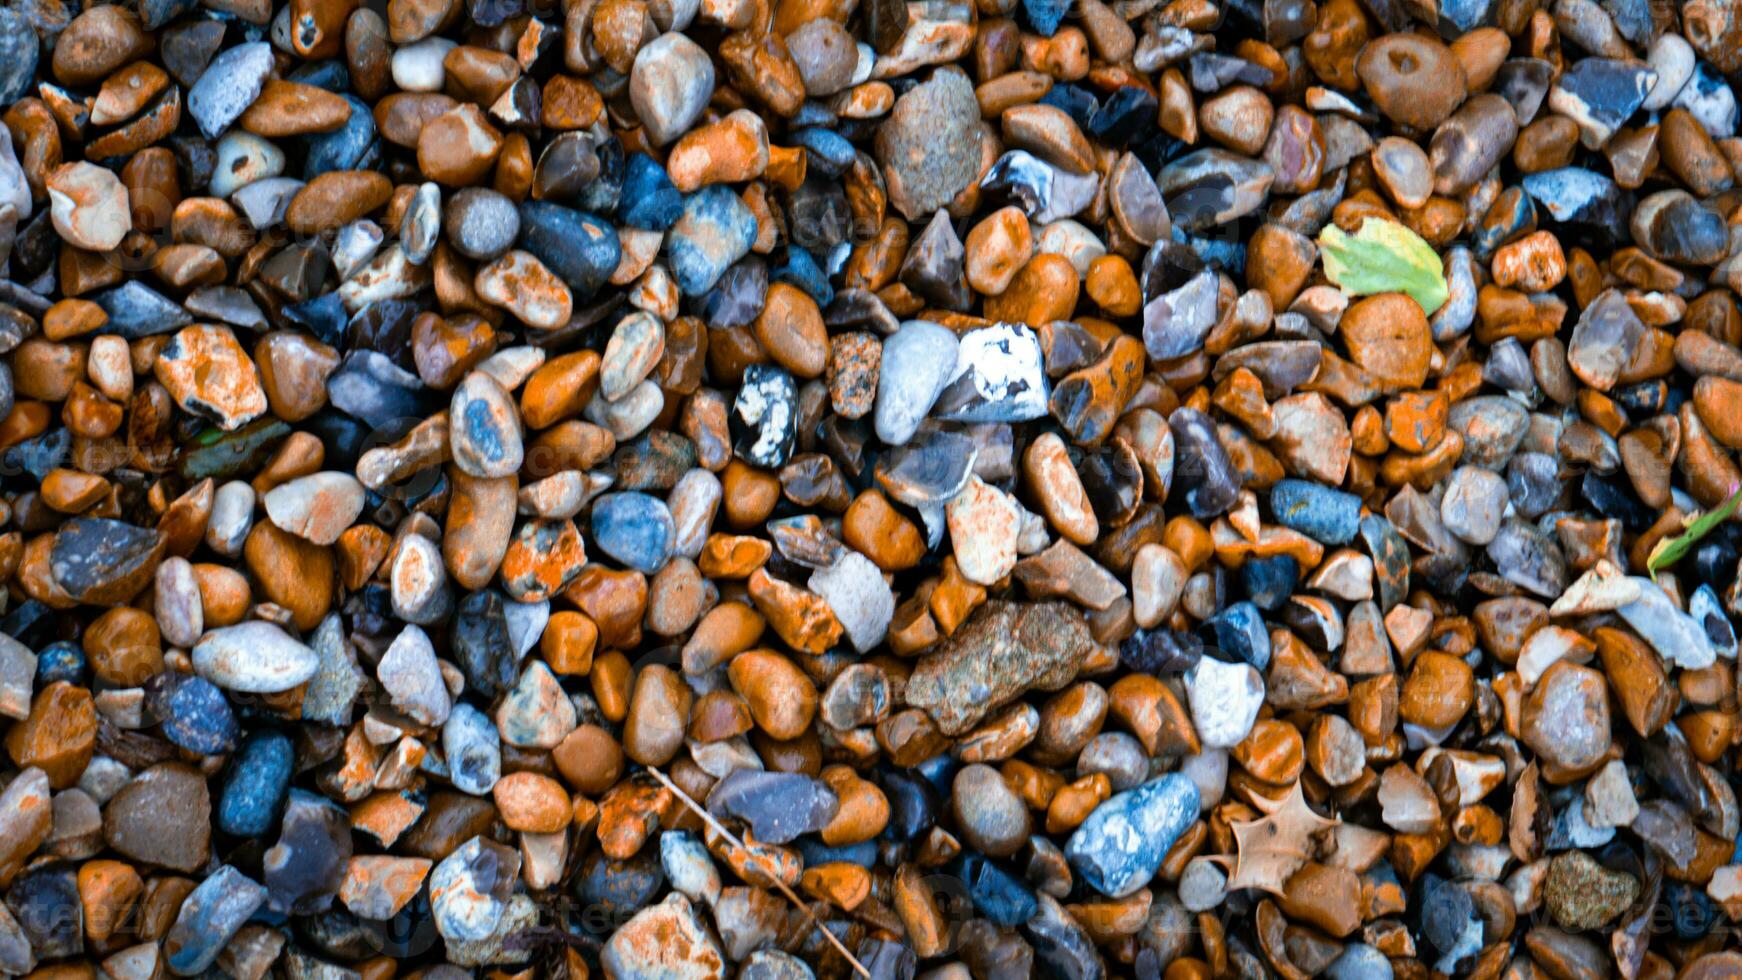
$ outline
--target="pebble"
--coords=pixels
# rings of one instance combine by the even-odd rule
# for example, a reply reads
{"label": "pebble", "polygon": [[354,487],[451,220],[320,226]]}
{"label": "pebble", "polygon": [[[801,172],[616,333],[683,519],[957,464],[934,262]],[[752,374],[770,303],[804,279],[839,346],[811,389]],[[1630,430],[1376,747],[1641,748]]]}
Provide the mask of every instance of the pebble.
{"label": "pebble", "polygon": [[288,737],[276,731],[264,730],[250,735],[239,747],[218,800],[214,815],[215,826],[223,833],[238,837],[256,837],[266,835],[278,817],[290,784],[294,760],[294,749]]}
{"label": "pebble", "polygon": [[624,565],[646,574],[653,574],[663,566],[672,554],[675,532],[671,514],[665,503],[643,492],[605,494],[593,503],[591,528],[598,546],[604,553]]}
{"label": "pebble", "polygon": [[163,939],[163,952],[167,965],[172,972],[182,976],[197,975],[215,963],[233,936],[265,901],[267,890],[230,865],[222,865],[202,881],[184,900],[175,922]]}
{"label": "pebble", "polygon": [[187,107],[201,131],[209,139],[215,139],[231,127],[259,96],[274,67],[272,47],[267,43],[256,41],[241,44],[220,53],[209,63],[188,92]]}
{"label": "pebble", "polygon": [[728,268],[749,252],[757,232],[757,219],[743,201],[724,186],[713,185],[686,196],[681,214],[667,232],[666,247],[672,275],[680,291],[685,295],[698,296],[712,288]]}
{"label": "pebble", "polygon": [[1183,775],[1167,774],[1130,790],[1114,795],[1097,806],[1071,836],[1065,850],[1073,868],[1096,890],[1112,898],[1122,898],[1145,886],[1154,876],[1168,852],[1197,816],[1200,803],[1197,787]]}
{"label": "pebble", "polygon": [[1186,687],[1193,723],[1201,743],[1205,748],[1229,748],[1239,743],[1251,729],[1265,696],[1265,685],[1257,670],[1245,663],[1229,663],[1206,656],[1185,673]]}
{"label": "pebble", "polygon": [[447,719],[451,706],[450,697],[429,638],[421,628],[409,624],[399,633],[382,656],[376,672],[377,678],[391,699],[394,707],[420,723],[428,725],[440,725]]}
{"label": "pebble", "polygon": [[280,693],[307,682],[315,674],[320,660],[316,653],[271,623],[252,621],[207,632],[191,652],[194,669],[201,676],[224,689],[248,693]]}
{"label": "pebble", "polygon": [[883,343],[875,409],[875,426],[879,440],[893,446],[905,445],[911,439],[956,370],[960,344],[952,331],[928,321],[908,321]]}
{"label": "pebble", "polygon": [[948,204],[978,176],[980,152],[977,132],[979,108],[967,78],[957,71],[944,70],[899,97],[887,120],[879,127],[876,143],[877,158],[884,171],[891,203],[912,222]]}

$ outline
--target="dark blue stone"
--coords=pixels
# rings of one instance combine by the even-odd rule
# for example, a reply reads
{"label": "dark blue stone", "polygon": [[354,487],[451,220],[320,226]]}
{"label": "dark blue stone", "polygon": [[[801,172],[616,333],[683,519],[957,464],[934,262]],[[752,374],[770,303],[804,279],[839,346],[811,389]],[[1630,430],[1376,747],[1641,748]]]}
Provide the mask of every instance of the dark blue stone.
{"label": "dark blue stone", "polygon": [[1286,478],[1273,485],[1270,492],[1270,505],[1273,516],[1279,524],[1328,545],[1346,544],[1355,537],[1359,526],[1361,501],[1358,496],[1307,480]]}
{"label": "dark blue stone", "polygon": [[299,67],[287,76],[288,80],[317,87],[336,94],[343,94],[350,89],[349,72],[343,60],[337,58],[307,63]]}
{"label": "dark blue stone", "polygon": [[601,215],[613,214],[618,211],[624,196],[626,164],[624,151],[620,141],[614,137],[595,145],[594,152],[599,164],[599,172],[593,180],[584,185],[575,198],[575,205],[583,211]]}
{"label": "dark blue stone", "polygon": [[696,301],[699,315],[713,328],[729,329],[750,325],[764,307],[770,276],[767,264],[760,256],[750,255],[728,268],[709,291]]}
{"label": "dark blue stone", "polygon": [[857,152],[851,142],[832,130],[819,127],[810,127],[791,133],[790,137],[793,142],[806,150],[809,171],[837,178],[853,165]]}
{"label": "dark blue stone", "polygon": [[85,654],[78,644],[66,641],[58,641],[37,652],[36,686],[39,690],[49,684],[61,681],[82,685],[87,665]]}
{"label": "dark blue stone", "polygon": [[287,319],[306,328],[320,341],[334,347],[343,347],[349,316],[336,289],[303,303],[283,307],[282,311]]}
{"label": "dark blue stone", "polygon": [[519,677],[507,622],[504,600],[497,592],[486,590],[468,594],[458,605],[450,638],[455,659],[466,678],[467,688],[489,699],[513,687]]}
{"label": "dark blue stone", "polygon": [[203,677],[167,671],[150,679],[145,686],[147,709],[159,720],[164,737],[179,747],[201,755],[211,755],[229,751],[240,737],[240,727],[222,691]]}
{"label": "dark blue stone", "polygon": [[792,844],[799,852],[806,867],[824,863],[841,862],[856,864],[869,869],[877,863],[877,844],[875,840],[834,847],[828,846],[811,834],[799,838]]}
{"label": "dark blue stone", "polygon": [[624,565],[646,574],[656,573],[669,558],[675,539],[675,529],[670,512],[665,503],[647,494],[634,491],[608,494],[598,499],[593,506],[591,524],[592,539],[604,553]]}
{"label": "dark blue stone", "polygon": [[380,152],[376,128],[370,107],[353,95],[343,94],[351,108],[351,114],[344,124],[330,132],[307,137],[303,179],[308,180],[325,173],[345,170],[370,169],[379,162]]}
{"label": "dark blue stone", "polygon": [[1099,110],[1099,102],[1093,94],[1083,87],[1068,83],[1061,83],[1053,86],[1040,100],[1041,104],[1052,106],[1066,113],[1080,127],[1087,128]]}
{"label": "dark blue stone", "polygon": [[667,234],[666,247],[669,268],[679,288],[685,295],[696,296],[709,290],[730,265],[749,252],[757,231],[757,219],[736,193],[724,185],[711,185],[685,198],[683,215]]}
{"label": "dark blue stone", "polygon": [[468,0],[468,8],[473,22],[483,27],[494,27],[524,13],[527,8],[525,0]]}
{"label": "dark blue stone", "polygon": [[[1742,559],[1742,546],[1739,546],[1740,529],[1735,524],[1726,522],[1696,545],[1693,552],[1691,566],[1694,581],[1710,586],[1721,594],[1726,591],[1734,580],[1738,561]],[[1691,567],[1685,564],[1681,568]]]}
{"label": "dark blue stone", "polygon": [[890,820],[883,834],[896,841],[909,842],[936,825],[940,798],[928,782],[918,776],[892,768],[885,768],[880,775],[881,784],[890,805]]}
{"label": "dark blue stone", "polygon": [[338,369],[327,380],[329,400],[333,407],[375,428],[384,428],[398,420],[426,417],[430,399],[420,379],[396,365],[387,356],[371,350],[356,350],[348,353]]}
{"label": "dark blue stone", "polygon": [[1271,653],[1269,635],[1260,610],[1252,601],[1242,601],[1229,606],[1202,624],[1198,629],[1206,645],[1206,651],[1221,660],[1243,662],[1263,671],[1268,665]]}
{"label": "dark blue stone", "polygon": [[1671,880],[1664,880],[1662,902],[1669,915],[1670,922],[1678,938],[1685,941],[1700,939],[1710,935],[1717,918],[1716,907],[1704,891],[1695,886]]}
{"label": "dark blue stone", "polygon": [[27,599],[0,618],[0,631],[28,646],[36,647],[46,645],[59,619],[58,614],[48,606],[35,599]]}
{"label": "dark blue stone", "polygon": [[80,893],[77,887],[74,867],[66,863],[37,865],[13,881],[5,896],[5,903],[36,956],[46,960],[78,955],[84,951]]}
{"label": "dark blue stone", "polygon": [[1026,21],[1036,33],[1049,38],[1055,34],[1071,6],[1070,0],[1023,0],[1022,6]]}
{"label": "dark blue stone", "polygon": [[193,323],[193,318],[185,309],[138,281],[133,280],[88,297],[105,311],[110,319],[100,332],[119,335],[130,340],[174,331]]}
{"label": "dark blue stone", "polygon": [[585,301],[604,285],[619,263],[621,251],[615,229],[599,217],[545,201],[526,201],[519,205],[521,223],[519,246],[534,255],[573,290],[577,301]]}
{"label": "dark blue stone", "polygon": [[1300,569],[1298,560],[1292,555],[1280,554],[1271,556],[1248,558],[1241,569],[1241,578],[1247,594],[1254,604],[1264,611],[1275,612],[1285,604],[1299,583]]}
{"label": "dark blue stone", "polygon": [[968,896],[977,912],[999,926],[1013,928],[1026,923],[1039,908],[1033,892],[1022,879],[979,854],[968,853],[958,862],[955,870],[967,888]]}
{"label": "dark blue stone", "polygon": [[289,737],[275,730],[260,730],[250,734],[244,741],[229,766],[214,812],[217,828],[223,833],[238,837],[256,837],[265,835],[271,830],[288,791],[295,759],[294,748]]}
{"label": "dark blue stone", "polygon": [[1620,385],[1610,391],[1610,396],[1630,414],[1649,416],[1674,411],[1679,405],[1680,389],[1671,389],[1662,379],[1627,385]]}
{"label": "dark blue stone", "polygon": [[12,7],[0,7],[0,103],[9,106],[31,91],[39,56],[40,46],[36,32],[23,13]]}
{"label": "dark blue stone", "polygon": [[805,248],[795,245],[782,247],[772,258],[773,264],[769,274],[774,281],[783,282],[803,290],[820,306],[826,306],[833,300],[834,292],[827,275]]}
{"label": "dark blue stone", "polygon": [[1176,446],[1174,488],[1195,518],[1211,518],[1227,512],[1237,501],[1241,482],[1225,447],[1221,444],[1215,425],[1208,417],[1194,409],[1182,406],[1169,415],[1169,424]]}
{"label": "dark blue stone", "polygon": [[1088,132],[1103,144],[1121,150],[1135,139],[1153,129],[1158,115],[1158,99],[1149,90],[1135,86],[1124,86],[1115,90],[1100,106],[1089,121]]}
{"label": "dark blue stone", "polygon": [[1196,634],[1172,630],[1164,627],[1151,630],[1140,630],[1120,643],[1120,659],[1131,670],[1152,674],[1183,672],[1196,665],[1203,655],[1204,643]]}
{"label": "dark blue stone", "polygon": [[0,463],[8,473],[16,473],[21,471],[31,474],[39,484],[53,470],[63,465],[70,451],[71,439],[70,429],[58,427],[50,431],[17,444],[0,453]]}
{"label": "dark blue stone", "polygon": [[585,859],[572,887],[582,906],[602,914],[580,917],[583,927],[609,931],[655,900],[665,881],[656,848],[645,847],[634,856],[621,862],[610,859],[596,851]]}
{"label": "dark blue stone", "polygon": [[627,158],[618,218],[626,226],[648,230],[665,231],[682,214],[683,198],[662,166],[647,154],[635,152]]}
{"label": "dark blue stone", "polygon": [[1443,954],[1449,953],[1457,947],[1475,913],[1473,901],[1466,890],[1431,873],[1422,878],[1417,916],[1419,933],[1436,949]]}
{"label": "dark blue stone", "polygon": [[264,883],[271,907],[276,911],[296,915],[312,914],[328,908],[338,891],[353,850],[349,816],[344,808],[310,791],[293,788],[288,796],[275,845],[275,859],[264,864]]}
{"label": "dark blue stone", "polygon": [[1628,481],[1615,478],[1605,478],[1593,470],[1585,473],[1580,485],[1580,497],[1603,517],[1619,519],[1625,529],[1638,531],[1650,527],[1658,516],[1633,494]]}
{"label": "dark blue stone", "polygon": [[408,372],[415,373],[417,368],[412,349],[412,329],[416,318],[423,309],[423,305],[405,300],[394,299],[372,302],[352,316],[346,327],[346,349],[375,351],[391,359],[394,364]]}
{"label": "dark blue stone", "polygon": [[[353,470],[362,453],[380,443],[373,442],[382,434],[365,425],[355,418],[338,411],[328,408],[301,422],[298,428],[319,438],[325,448],[325,462],[336,469]],[[379,499],[372,495],[369,500]]]}

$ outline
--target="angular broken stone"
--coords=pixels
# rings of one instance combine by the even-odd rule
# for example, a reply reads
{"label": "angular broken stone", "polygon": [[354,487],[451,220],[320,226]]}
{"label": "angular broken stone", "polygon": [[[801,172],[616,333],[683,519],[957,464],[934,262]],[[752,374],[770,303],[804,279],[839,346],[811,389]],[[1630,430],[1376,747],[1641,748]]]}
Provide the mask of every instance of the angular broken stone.
{"label": "angular broken stone", "polygon": [[908,704],[926,710],[945,735],[960,734],[1025,690],[1055,691],[1070,682],[1093,643],[1081,613],[1062,601],[1027,604],[990,600],[935,651],[922,657],[909,679],[906,693]]}

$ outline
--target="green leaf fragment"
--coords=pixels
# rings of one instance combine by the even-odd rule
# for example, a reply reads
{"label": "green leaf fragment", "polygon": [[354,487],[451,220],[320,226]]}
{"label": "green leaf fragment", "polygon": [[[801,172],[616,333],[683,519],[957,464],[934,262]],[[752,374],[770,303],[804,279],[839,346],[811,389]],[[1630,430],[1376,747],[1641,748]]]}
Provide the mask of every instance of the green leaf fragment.
{"label": "green leaf fragment", "polygon": [[1449,297],[1441,258],[1427,242],[1403,225],[1385,219],[1367,218],[1353,236],[1349,235],[1334,225],[1326,225],[1318,239],[1327,276],[1337,286],[1354,295],[1368,295],[1387,292],[1402,292],[1414,299],[1428,316],[1433,314]]}
{"label": "green leaf fragment", "polygon": [[1732,494],[1722,505],[1698,516],[1686,524],[1687,530],[1681,535],[1672,539],[1660,539],[1648,557],[1647,568],[1654,581],[1658,571],[1673,564],[1683,557],[1697,542],[1734,514],[1742,500],[1742,486],[1738,486]]}

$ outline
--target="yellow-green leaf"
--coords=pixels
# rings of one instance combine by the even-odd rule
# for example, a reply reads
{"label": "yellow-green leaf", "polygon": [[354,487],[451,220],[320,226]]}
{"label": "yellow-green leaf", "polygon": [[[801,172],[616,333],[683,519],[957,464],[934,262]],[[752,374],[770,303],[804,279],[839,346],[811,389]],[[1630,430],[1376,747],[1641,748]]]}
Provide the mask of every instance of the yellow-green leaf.
{"label": "yellow-green leaf", "polygon": [[1648,557],[1647,568],[1654,581],[1658,571],[1673,564],[1685,555],[1693,545],[1734,514],[1742,500],[1742,486],[1739,486],[1722,505],[1696,517],[1686,524],[1687,530],[1681,535],[1672,539],[1660,539]]}
{"label": "yellow-green leaf", "polygon": [[1442,269],[1442,261],[1431,245],[1403,225],[1385,219],[1367,218],[1353,237],[1332,224],[1327,224],[1318,239],[1327,275],[1332,282],[1349,293],[1363,295],[1387,292],[1401,292],[1411,296],[1429,316],[1447,301],[1449,295]]}

